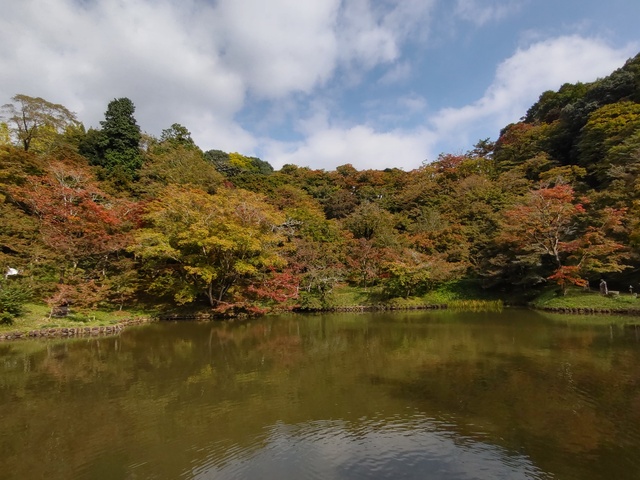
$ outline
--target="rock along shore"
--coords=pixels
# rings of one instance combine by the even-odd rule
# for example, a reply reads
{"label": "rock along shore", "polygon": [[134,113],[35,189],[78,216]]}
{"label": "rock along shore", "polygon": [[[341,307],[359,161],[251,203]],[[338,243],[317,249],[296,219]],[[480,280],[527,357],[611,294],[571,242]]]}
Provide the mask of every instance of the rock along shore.
{"label": "rock along shore", "polygon": [[376,311],[391,311],[414,310],[426,310],[447,309],[447,304],[430,304],[408,305],[399,305],[379,304],[377,305],[363,305],[341,306],[330,307],[325,309],[320,309],[315,311],[334,312],[353,312]]}
{"label": "rock along shore", "polygon": [[67,327],[45,328],[27,331],[18,331],[14,332],[0,333],[0,341],[31,338],[82,337],[103,336],[114,335],[120,333],[128,326],[139,325],[152,322],[155,319],[146,318],[128,319],[113,325],[103,326],[89,326]]}
{"label": "rock along shore", "polygon": [[[147,317],[125,320],[114,325],[102,326],[89,326],[67,327],[45,328],[27,331],[20,331],[0,333],[0,341],[33,338],[58,338],[106,336],[120,334],[127,326],[139,325],[157,321],[194,320],[214,320],[214,314],[196,314],[176,315],[168,314],[155,317]],[[363,305],[341,306],[305,311],[312,312],[356,312],[379,311],[416,310],[438,310],[447,309],[447,304],[397,305],[380,304],[376,305]],[[556,313],[575,314],[604,314],[640,316],[640,309],[614,309],[571,307],[533,307],[528,308]]]}
{"label": "rock along shore", "polygon": [[533,309],[556,313],[575,314],[580,314],[584,315],[595,314],[621,315],[640,316],[640,309],[634,308],[619,308],[615,309],[599,308],[573,307],[531,307]]}

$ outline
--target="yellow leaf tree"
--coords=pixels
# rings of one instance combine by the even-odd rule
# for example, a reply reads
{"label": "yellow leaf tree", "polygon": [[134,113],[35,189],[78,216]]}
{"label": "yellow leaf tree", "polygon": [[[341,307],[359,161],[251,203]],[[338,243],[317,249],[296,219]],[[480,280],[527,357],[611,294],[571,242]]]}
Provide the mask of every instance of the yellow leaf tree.
{"label": "yellow leaf tree", "polygon": [[231,303],[238,300],[252,283],[257,282],[266,270],[281,266],[285,263],[277,253],[277,246],[283,239],[276,227],[284,222],[282,215],[264,202],[263,196],[239,189],[220,189],[214,196],[193,188],[169,186],[158,199],[150,203],[145,219],[148,225],[137,233],[137,245],[131,248],[142,261],[152,280],[149,285],[150,291],[171,293],[178,304],[191,303],[204,294],[212,307],[223,309]]}

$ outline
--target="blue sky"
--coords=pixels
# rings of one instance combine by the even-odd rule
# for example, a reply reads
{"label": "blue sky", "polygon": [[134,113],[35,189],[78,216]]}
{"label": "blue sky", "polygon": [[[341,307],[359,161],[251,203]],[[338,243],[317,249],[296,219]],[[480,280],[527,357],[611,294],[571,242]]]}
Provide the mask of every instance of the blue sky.
{"label": "blue sky", "polygon": [[608,74],[640,51],[640,0],[214,0],[23,0],[3,6],[0,18],[0,103],[6,103],[17,93],[40,97],[69,107],[86,126],[98,127],[110,99],[128,96],[136,106],[136,119],[143,130],[157,136],[176,121],[187,127],[200,147],[259,156],[277,168],[287,163],[329,170],[349,162],[359,169],[397,167],[410,170],[437,158],[439,153],[462,153],[482,138],[497,138],[500,128],[520,118],[544,90],[559,88],[564,82],[591,81]]}

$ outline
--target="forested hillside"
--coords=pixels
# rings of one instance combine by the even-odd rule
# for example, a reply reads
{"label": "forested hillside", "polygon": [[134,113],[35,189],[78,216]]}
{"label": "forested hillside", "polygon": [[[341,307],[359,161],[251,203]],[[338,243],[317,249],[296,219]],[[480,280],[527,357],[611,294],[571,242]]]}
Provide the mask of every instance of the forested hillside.
{"label": "forested hillside", "polygon": [[238,153],[199,149],[185,126],[172,124],[157,138],[143,134],[135,119],[135,103],[123,97],[108,104],[100,129],[87,129],[66,107],[21,94],[2,107],[0,131],[0,269],[17,269],[20,274],[5,276],[0,287],[0,319],[9,323],[26,299],[55,306],[70,305],[77,309],[126,308],[139,302],[206,306],[221,312],[262,312],[275,305],[291,308],[321,308],[330,304],[333,290],[346,284],[385,298],[418,296],[442,286],[462,283],[503,296],[532,295],[553,284],[562,292],[572,285],[596,287],[601,277],[619,291],[638,284],[640,227],[640,54],[609,76],[592,83],[565,84],[557,91],[544,92],[518,123],[505,126],[496,141],[482,140],[466,154],[443,154],[435,161],[409,172],[395,168],[391,157],[386,170],[357,170],[347,163],[330,172],[287,164],[277,172],[266,161]]}

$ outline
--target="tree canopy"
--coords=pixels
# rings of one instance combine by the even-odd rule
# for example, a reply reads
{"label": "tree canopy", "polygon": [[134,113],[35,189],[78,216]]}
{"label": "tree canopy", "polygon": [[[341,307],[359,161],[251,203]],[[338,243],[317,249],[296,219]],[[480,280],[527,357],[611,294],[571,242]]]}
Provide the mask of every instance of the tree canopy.
{"label": "tree canopy", "polygon": [[275,248],[282,238],[275,228],[285,220],[279,213],[267,207],[260,195],[221,188],[214,196],[199,190],[173,187],[167,187],[160,197],[151,203],[144,218],[148,226],[137,232],[135,245],[130,249],[141,258],[149,262],[151,270],[150,290],[166,293],[167,287],[178,303],[190,303],[200,295],[205,296],[212,307],[218,307],[242,300],[242,293],[232,291],[238,284],[251,285],[266,269],[283,265],[284,261],[277,253]]}
{"label": "tree canopy", "polygon": [[2,115],[11,127],[11,132],[26,152],[39,140],[43,142],[47,139],[51,142],[51,135],[62,134],[66,127],[78,124],[75,114],[62,105],[53,103],[38,97],[31,97],[20,93],[11,98],[12,102],[2,106]]}
{"label": "tree canopy", "polygon": [[18,94],[3,109],[5,122],[0,124],[0,268],[14,267],[25,273],[36,299],[93,306],[111,302],[121,305],[151,298],[179,304],[203,304],[218,311],[262,309],[275,304],[283,308],[315,308],[329,305],[337,286],[366,290],[386,298],[421,295],[456,282],[469,282],[484,290],[506,295],[553,288],[588,287],[605,276],[610,285],[638,285],[634,274],[640,267],[640,55],[609,76],[590,83],[565,84],[557,91],[544,91],[520,121],[504,127],[495,141],[483,139],[466,153],[442,153],[437,160],[407,172],[398,169],[358,170],[346,162],[333,172],[286,164],[278,171],[257,157],[219,150],[201,151],[186,127],[175,122],[157,138],[140,132],[133,102],[125,97],[109,102],[101,128],[86,130],[64,106]]}

